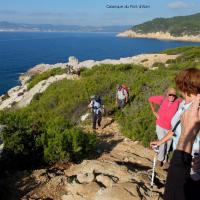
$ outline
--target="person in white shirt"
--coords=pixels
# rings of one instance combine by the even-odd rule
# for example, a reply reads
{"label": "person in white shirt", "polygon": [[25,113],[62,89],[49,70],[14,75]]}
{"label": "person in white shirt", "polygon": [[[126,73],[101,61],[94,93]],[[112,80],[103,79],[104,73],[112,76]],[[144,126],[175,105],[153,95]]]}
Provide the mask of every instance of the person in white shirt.
{"label": "person in white shirt", "polygon": [[121,86],[117,86],[116,101],[116,103],[119,109],[125,108],[124,107],[128,101],[128,94],[126,90],[120,85]]}

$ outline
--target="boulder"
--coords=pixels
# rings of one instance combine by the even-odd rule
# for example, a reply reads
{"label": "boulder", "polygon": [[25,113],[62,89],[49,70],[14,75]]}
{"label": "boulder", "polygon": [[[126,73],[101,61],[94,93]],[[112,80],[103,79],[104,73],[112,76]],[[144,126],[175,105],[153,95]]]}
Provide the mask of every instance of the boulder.
{"label": "boulder", "polygon": [[67,195],[65,195],[65,200],[67,200],[71,199],[72,196],[75,197],[73,200],[77,199],[77,200],[81,199],[80,200],[84,199],[85,200],[94,200],[97,192],[99,191],[100,187],[96,182],[92,182],[88,184],[81,184],[74,182],[71,184],[66,185]]}
{"label": "boulder", "polygon": [[119,182],[124,182],[128,181],[132,179],[132,175],[129,173],[127,173],[127,169],[125,166],[121,166],[117,164],[114,162],[110,162],[95,160],[84,160],[81,164],[78,165],[74,165],[65,171],[65,175],[68,176],[75,176],[80,173],[84,173],[84,174],[88,173],[103,174],[108,176],[115,177],[119,179]]}
{"label": "boulder", "polygon": [[77,66],[79,63],[78,59],[76,57],[72,56],[71,55],[68,59],[68,65],[75,66]]}
{"label": "boulder", "polygon": [[61,199],[64,200],[87,200],[85,198],[79,195],[74,195],[71,194],[67,195],[63,195]]}
{"label": "boulder", "polygon": [[7,91],[9,92],[7,92],[10,97],[14,94],[21,89],[21,86],[18,86],[14,87],[9,90]]}
{"label": "boulder", "polygon": [[94,181],[95,177],[93,172],[91,173],[84,173],[86,174],[81,173],[77,174],[77,178],[78,182],[83,184],[84,183],[89,183],[93,181]]}
{"label": "boulder", "polygon": [[100,174],[102,175],[98,175],[96,178],[97,182],[99,182],[105,186],[106,188],[111,187],[112,187],[115,182],[111,179],[113,178]]}
{"label": "boulder", "polygon": [[95,200],[138,200],[143,198],[140,193],[138,185],[134,183],[128,182],[124,183],[118,184],[110,188],[102,189],[96,194]]}

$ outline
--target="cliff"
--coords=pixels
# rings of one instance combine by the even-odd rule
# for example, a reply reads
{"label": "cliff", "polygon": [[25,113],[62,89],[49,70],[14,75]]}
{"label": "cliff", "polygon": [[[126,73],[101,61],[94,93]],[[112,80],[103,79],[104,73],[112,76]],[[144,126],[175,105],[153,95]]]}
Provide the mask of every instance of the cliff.
{"label": "cliff", "polygon": [[121,37],[138,38],[148,38],[152,39],[167,40],[181,41],[194,42],[200,42],[200,34],[198,35],[191,35],[175,36],[172,35],[168,32],[157,32],[142,34],[143,33],[138,33],[132,30],[127,30],[127,31],[120,33],[116,36]]}
{"label": "cliff", "polygon": [[118,34],[119,37],[126,37],[145,38],[151,38],[167,40],[189,41],[194,42],[200,42],[200,23],[199,25],[200,17],[200,13],[195,14],[187,16],[180,16],[169,18],[157,18],[135,26],[128,30],[124,32]]}

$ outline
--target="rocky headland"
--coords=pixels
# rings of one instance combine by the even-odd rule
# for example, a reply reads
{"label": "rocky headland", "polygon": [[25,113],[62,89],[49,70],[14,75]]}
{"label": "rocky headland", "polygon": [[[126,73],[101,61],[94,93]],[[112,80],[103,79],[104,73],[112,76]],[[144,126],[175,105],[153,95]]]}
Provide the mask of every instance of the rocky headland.
{"label": "rocky headland", "polygon": [[117,36],[120,37],[139,38],[147,38],[151,39],[168,40],[180,41],[195,42],[200,42],[200,35],[191,35],[175,36],[172,35],[168,32],[156,32],[148,33],[142,34],[144,33],[138,33],[132,30],[127,30],[127,31],[119,33]]}

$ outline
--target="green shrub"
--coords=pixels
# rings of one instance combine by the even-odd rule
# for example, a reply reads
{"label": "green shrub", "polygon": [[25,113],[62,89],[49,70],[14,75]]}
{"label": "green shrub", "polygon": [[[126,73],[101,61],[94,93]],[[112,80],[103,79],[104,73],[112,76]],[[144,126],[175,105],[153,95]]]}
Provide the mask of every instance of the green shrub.
{"label": "green shrub", "polygon": [[155,62],[152,67],[165,67],[165,64],[160,62]]}
{"label": "green shrub", "polygon": [[1,113],[0,120],[7,126],[3,131],[4,149],[4,153],[15,159],[19,158],[30,159],[34,162],[34,161],[39,160],[39,162],[53,163],[59,161],[71,161],[78,162],[84,158],[95,148],[96,144],[96,136],[91,134],[87,134],[79,129],[74,127],[73,125],[61,118],[52,118],[47,121],[45,119],[41,118],[35,113],[30,113],[25,110],[19,112]]}
{"label": "green shrub", "polygon": [[2,98],[3,101],[9,98],[11,97],[9,96],[7,92]]}
{"label": "green shrub", "polygon": [[28,90],[30,90],[32,88],[38,83],[43,80],[45,80],[52,76],[64,74],[62,73],[66,73],[66,69],[58,68],[54,68],[52,69],[51,69],[47,71],[32,77],[29,81],[28,84]]}
{"label": "green shrub", "polygon": [[[155,119],[151,112],[148,100],[149,96],[154,95],[162,95],[167,88],[175,85],[174,78],[179,71],[188,67],[196,67],[200,68],[200,63],[195,61],[199,58],[199,51],[200,47],[185,47],[165,51],[168,52],[181,54],[180,58],[177,58],[175,63],[171,63],[167,68],[161,66],[156,70],[150,70],[138,65],[105,65],[97,66],[91,69],[86,69],[82,71],[80,80],[62,80],[55,83],[48,87],[46,91],[40,95],[36,95],[30,105],[23,109],[15,111],[7,111],[0,114],[0,123],[8,126],[3,133],[5,144],[5,149],[13,154],[32,155],[37,157],[49,163],[58,161],[71,160],[78,161],[82,159],[95,147],[96,139],[95,135],[87,134],[82,131],[78,128],[80,124],[80,116],[88,111],[87,107],[91,94],[100,95],[103,99],[104,104],[106,109],[111,110],[115,110],[115,103],[116,85],[126,83],[130,89],[130,104],[126,106],[123,112],[117,111],[114,116],[118,123],[121,125],[122,133],[132,139],[141,141],[147,147],[150,141],[155,139]],[[191,60],[191,54],[194,61]]]}
{"label": "green shrub", "polygon": [[149,59],[144,59],[140,62],[147,62],[148,60]]}
{"label": "green shrub", "polygon": [[172,35],[175,36],[194,35],[199,35],[200,31],[200,22],[199,24],[200,17],[200,13],[196,13],[198,14],[195,14],[187,16],[178,16],[170,18],[157,18],[135,26],[131,28],[132,30],[136,32],[145,34],[147,33],[164,32],[168,32]]}

